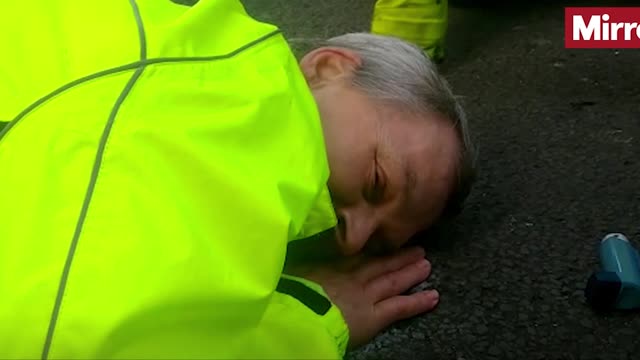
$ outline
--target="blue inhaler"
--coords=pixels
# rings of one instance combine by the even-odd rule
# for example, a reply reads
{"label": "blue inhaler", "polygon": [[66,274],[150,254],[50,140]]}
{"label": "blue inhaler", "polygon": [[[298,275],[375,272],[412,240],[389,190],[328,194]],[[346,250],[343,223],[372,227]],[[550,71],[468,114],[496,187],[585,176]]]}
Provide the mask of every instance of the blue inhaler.
{"label": "blue inhaler", "polygon": [[604,237],[600,244],[600,255],[601,271],[594,272],[589,279],[585,291],[587,302],[597,311],[618,310],[629,310],[640,308],[640,257],[637,251],[623,234],[613,233]]}

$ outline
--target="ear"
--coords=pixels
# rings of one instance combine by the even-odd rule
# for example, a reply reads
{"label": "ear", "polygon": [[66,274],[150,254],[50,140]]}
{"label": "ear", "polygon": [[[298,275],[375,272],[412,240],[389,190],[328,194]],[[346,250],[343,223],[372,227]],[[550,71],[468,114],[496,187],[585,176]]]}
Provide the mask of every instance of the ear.
{"label": "ear", "polygon": [[303,73],[308,83],[311,88],[319,88],[331,82],[347,78],[352,75],[355,70],[361,66],[361,59],[356,53],[350,50],[336,47],[324,47],[313,50],[302,58],[300,65]]}

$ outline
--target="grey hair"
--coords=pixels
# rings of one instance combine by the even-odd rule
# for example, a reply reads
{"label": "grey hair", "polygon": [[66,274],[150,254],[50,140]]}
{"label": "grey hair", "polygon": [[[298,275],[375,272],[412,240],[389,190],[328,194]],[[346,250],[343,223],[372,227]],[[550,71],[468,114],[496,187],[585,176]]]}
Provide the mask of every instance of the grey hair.
{"label": "grey hair", "polygon": [[453,124],[462,146],[457,165],[457,175],[440,220],[451,219],[459,213],[470,192],[476,177],[476,151],[473,146],[467,118],[459,99],[453,93],[447,81],[440,75],[436,66],[419,47],[393,37],[363,33],[351,33],[326,40],[322,45],[327,46],[345,48],[355,52],[360,56],[362,63],[355,71],[352,81],[354,86],[373,98],[401,106],[418,113],[427,113],[434,112],[442,115]]}

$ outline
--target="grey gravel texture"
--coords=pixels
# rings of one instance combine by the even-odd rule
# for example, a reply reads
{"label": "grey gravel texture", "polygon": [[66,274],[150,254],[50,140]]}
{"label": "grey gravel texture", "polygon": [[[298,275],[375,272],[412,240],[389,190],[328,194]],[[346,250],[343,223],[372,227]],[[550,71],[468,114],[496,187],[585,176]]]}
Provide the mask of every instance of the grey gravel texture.
{"label": "grey gravel texture", "polygon": [[[597,315],[585,304],[583,291],[587,278],[598,266],[597,242],[608,232],[623,232],[640,248],[640,50],[568,50],[564,48],[564,3],[547,1],[502,3],[477,1],[473,7],[451,4],[450,17],[449,54],[442,68],[457,93],[464,96],[475,138],[480,150],[480,179],[463,214],[452,224],[431,235],[427,244],[435,275],[430,280],[441,293],[441,303],[435,312],[397,324],[363,348],[349,354],[348,359],[616,359],[640,359],[640,312]],[[254,17],[280,26],[299,52],[305,51],[313,39],[368,29],[373,0],[243,0]],[[578,2],[570,5],[624,5],[623,1]]]}

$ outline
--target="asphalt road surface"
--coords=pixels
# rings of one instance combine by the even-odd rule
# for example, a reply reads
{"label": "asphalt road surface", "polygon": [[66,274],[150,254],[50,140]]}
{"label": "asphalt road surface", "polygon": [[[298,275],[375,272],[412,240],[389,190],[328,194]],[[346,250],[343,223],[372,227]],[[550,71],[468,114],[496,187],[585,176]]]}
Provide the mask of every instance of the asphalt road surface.
{"label": "asphalt road surface", "polygon": [[[430,255],[435,273],[430,282],[441,292],[441,304],[435,312],[396,325],[363,348],[348,355],[349,359],[638,359],[640,355],[640,312],[597,316],[585,303],[583,291],[588,275],[598,267],[597,244],[607,232],[623,232],[640,248],[640,50],[565,50],[563,5],[540,3],[495,6],[479,0],[474,8],[452,6],[450,13],[449,55],[442,67],[457,94],[464,96],[475,140],[480,149],[480,179],[461,218],[431,238]],[[249,11],[257,18],[280,26],[300,54],[310,47],[314,40],[347,32],[367,31],[373,0],[244,0]],[[603,0],[599,4],[613,4]]]}

